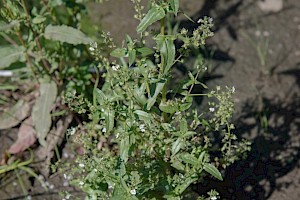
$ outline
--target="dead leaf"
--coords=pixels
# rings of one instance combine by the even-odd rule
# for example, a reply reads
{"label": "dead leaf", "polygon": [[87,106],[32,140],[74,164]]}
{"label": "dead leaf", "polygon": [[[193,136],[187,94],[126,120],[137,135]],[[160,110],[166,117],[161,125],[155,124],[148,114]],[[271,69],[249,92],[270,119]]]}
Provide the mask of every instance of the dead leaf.
{"label": "dead leaf", "polygon": [[11,128],[17,125],[23,120],[27,117],[29,116],[31,107],[29,103],[21,99],[12,107],[0,115],[0,130],[2,129],[6,129]]}
{"label": "dead leaf", "polygon": [[32,122],[32,117],[29,117],[22,123],[18,132],[18,138],[16,142],[9,148],[8,152],[14,154],[22,152],[28,148],[33,144],[34,144],[37,138],[36,135],[36,133],[33,127]]}

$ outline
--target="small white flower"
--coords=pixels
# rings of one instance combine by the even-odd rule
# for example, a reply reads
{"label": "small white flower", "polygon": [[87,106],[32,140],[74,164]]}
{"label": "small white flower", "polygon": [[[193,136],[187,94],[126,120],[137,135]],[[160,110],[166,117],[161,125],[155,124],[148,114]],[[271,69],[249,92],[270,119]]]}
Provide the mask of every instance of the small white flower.
{"label": "small white flower", "polygon": [[98,170],[96,169],[94,169],[94,172],[98,172]]}
{"label": "small white flower", "polygon": [[130,189],[130,193],[133,195],[136,195],[136,191],[137,190],[133,189],[131,191]]}
{"label": "small white flower", "polygon": [[85,166],[82,162],[81,164],[80,162],[79,167],[83,168]]}
{"label": "small white flower", "polygon": [[209,109],[210,112],[214,112],[215,110],[216,109],[212,107],[210,108]]}
{"label": "small white flower", "polygon": [[110,185],[109,184],[108,189],[113,189],[113,187],[114,186]]}
{"label": "small white flower", "polygon": [[63,174],[65,180],[66,178],[67,180],[67,175],[65,174]]}
{"label": "small white flower", "polygon": [[91,52],[95,51],[95,48],[91,47],[89,47],[89,49]]}
{"label": "small white flower", "polygon": [[118,65],[113,65],[112,68],[112,70],[116,71],[121,67]]}
{"label": "small white flower", "polygon": [[119,133],[117,133],[116,136],[117,139],[119,137]]}
{"label": "small white flower", "polygon": [[63,184],[64,188],[65,187],[69,186],[69,182],[68,181],[64,181]]}
{"label": "small white flower", "polygon": [[184,175],[180,173],[179,172],[179,176],[180,178],[184,178]]}
{"label": "small white flower", "polygon": [[80,186],[83,186],[84,184],[83,180],[82,182],[81,180],[79,183]]}
{"label": "small white flower", "polygon": [[201,23],[203,20],[200,18],[197,22],[197,23]]}
{"label": "small white flower", "polygon": [[102,131],[104,133],[106,133],[106,128],[103,128]]}
{"label": "small white flower", "polygon": [[65,198],[68,199],[72,196],[70,194],[66,194]]}
{"label": "small white flower", "polygon": [[217,197],[215,196],[213,196],[209,199],[213,200],[217,200]]}
{"label": "small white flower", "polygon": [[70,133],[70,135],[74,135],[74,134],[76,131],[77,130],[73,127],[72,126]]}
{"label": "small white flower", "polygon": [[52,183],[49,187],[50,190],[54,189],[54,185]]}
{"label": "small white flower", "polygon": [[235,93],[235,87],[233,85],[232,90],[232,92]]}
{"label": "small white flower", "polygon": [[139,128],[141,132],[145,132],[145,125],[143,124],[142,123],[139,127]]}
{"label": "small white flower", "polygon": [[27,196],[27,200],[31,200],[33,198],[30,196],[31,195]]}

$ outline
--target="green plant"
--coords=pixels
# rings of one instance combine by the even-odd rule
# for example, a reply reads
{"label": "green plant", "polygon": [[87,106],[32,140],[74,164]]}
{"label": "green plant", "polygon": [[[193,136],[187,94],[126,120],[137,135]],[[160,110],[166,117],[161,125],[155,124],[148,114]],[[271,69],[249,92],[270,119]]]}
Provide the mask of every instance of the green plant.
{"label": "green plant", "polygon": [[[174,34],[170,31],[166,34],[165,25],[169,15],[176,15],[181,12],[179,8],[179,0],[151,0],[150,8],[146,14],[141,14],[141,6],[135,6],[137,13],[136,17],[141,20],[136,30],[141,36],[140,41],[127,36],[122,47],[114,50],[109,54],[117,59],[110,62],[98,49],[99,45],[92,43],[90,50],[99,62],[97,67],[98,79],[103,78],[105,82],[100,90],[95,83],[93,94],[93,101],[89,101],[82,96],[70,93],[64,98],[71,108],[89,115],[90,122],[86,122],[84,127],[78,127],[78,131],[73,137],[75,142],[82,145],[84,149],[84,155],[77,159],[77,166],[73,167],[72,173],[77,175],[73,182],[87,193],[87,199],[180,199],[189,193],[189,186],[197,182],[201,182],[209,174],[222,181],[222,176],[218,168],[224,168],[244,154],[249,148],[247,142],[237,143],[237,138],[232,132],[235,126],[229,122],[234,109],[232,96],[235,87],[225,87],[223,92],[220,86],[205,94],[195,94],[193,88],[197,83],[206,88],[208,87],[197,80],[206,67],[204,60],[198,61],[195,73],[189,72],[189,79],[174,87],[172,83],[171,71],[176,62],[183,62],[191,48],[198,48],[204,45],[207,38],[212,36],[212,19],[208,17],[198,20],[199,26],[193,32],[183,28],[179,32]],[[160,21],[160,30],[153,33],[152,37],[157,45],[152,48],[146,47],[143,41],[148,34],[145,30],[156,21]],[[193,104],[193,96],[205,96],[211,99],[205,110],[198,110]],[[208,193],[208,198],[199,195],[199,199],[219,199],[218,193],[213,190]],[[176,49],[175,41],[182,41],[182,46]],[[155,55],[152,60],[150,55]],[[133,1],[137,5],[139,1]]]}

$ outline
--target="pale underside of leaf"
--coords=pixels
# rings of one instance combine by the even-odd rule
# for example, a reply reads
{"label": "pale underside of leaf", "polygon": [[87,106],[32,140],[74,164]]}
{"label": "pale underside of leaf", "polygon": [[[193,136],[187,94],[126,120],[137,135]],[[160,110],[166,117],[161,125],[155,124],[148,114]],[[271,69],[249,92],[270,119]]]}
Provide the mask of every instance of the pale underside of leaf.
{"label": "pale underside of leaf", "polygon": [[65,25],[59,26],[48,25],[45,30],[44,37],[47,39],[63,42],[76,45],[79,44],[89,44],[92,40],[79,30],[72,27],[66,26]]}
{"label": "pale underside of leaf", "polygon": [[40,95],[37,99],[32,111],[33,123],[35,127],[39,141],[43,146],[47,143],[45,143],[45,138],[50,129],[51,125],[51,117],[50,113],[52,105],[56,98],[57,92],[57,87],[55,83],[53,82],[49,82],[51,83],[42,83],[40,86]]}

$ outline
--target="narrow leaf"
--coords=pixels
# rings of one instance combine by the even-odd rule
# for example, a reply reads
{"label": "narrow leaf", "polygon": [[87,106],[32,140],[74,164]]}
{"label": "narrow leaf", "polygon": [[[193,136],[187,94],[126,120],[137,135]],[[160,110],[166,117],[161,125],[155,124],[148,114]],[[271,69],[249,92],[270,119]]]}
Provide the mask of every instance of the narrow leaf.
{"label": "narrow leaf", "polygon": [[126,137],[122,138],[120,145],[120,157],[124,163],[126,163],[128,159],[128,154],[130,146],[129,141],[129,136],[124,136]]}
{"label": "narrow leaf", "polygon": [[179,157],[183,162],[190,164],[195,165],[199,164],[198,163],[198,159],[192,155],[188,153],[185,153],[183,154]]}
{"label": "narrow leaf", "polygon": [[24,48],[19,46],[8,45],[6,46],[1,46],[0,49],[0,69],[1,69],[5,68],[9,66],[13,63],[19,61],[24,53]]}
{"label": "narrow leaf", "polygon": [[217,168],[213,165],[208,163],[205,163],[203,167],[204,170],[213,176],[221,181],[223,181],[222,175],[221,174]]}
{"label": "narrow leaf", "polygon": [[183,184],[179,185],[175,188],[175,192],[179,195],[183,193],[186,189],[187,188],[194,182],[198,180],[198,178],[196,177],[190,177],[186,178]]}
{"label": "narrow leaf", "polygon": [[47,39],[56,41],[65,42],[71,44],[77,45],[78,44],[89,44],[92,40],[79,30],[69,26],[63,25],[60,26],[48,25],[45,30],[44,37]]}
{"label": "narrow leaf", "polygon": [[13,127],[17,125],[23,120],[30,114],[30,107],[29,103],[28,103],[23,100],[19,100],[15,105],[8,110],[3,112],[0,116],[0,130],[3,129],[5,129]]}
{"label": "narrow leaf", "polygon": [[148,99],[147,104],[147,110],[150,110],[152,106],[153,106],[156,101],[156,99],[158,95],[162,90],[165,84],[165,82],[159,82],[155,84],[157,85],[156,86],[155,91],[153,96]]}
{"label": "narrow leaf", "polygon": [[33,123],[37,132],[37,136],[41,145],[45,146],[46,144],[45,139],[50,129],[51,125],[51,117],[50,113],[52,105],[54,102],[56,98],[57,92],[57,87],[55,83],[53,82],[49,82],[51,83],[42,83],[40,86],[40,95],[37,99],[32,112]]}
{"label": "narrow leaf", "polygon": [[179,0],[171,0],[170,3],[172,9],[175,15],[177,16],[178,11],[179,7]]}
{"label": "narrow leaf", "polygon": [[137,32],[140,33],[146,30],[148,26],[149,26],[155,22],[165,17],[165,12],[163,8],[159,6],[153,6],[148,12],[144,18],[141,21],[137,28]]}
{"label": "narrow leaf", "polygon": [[182,148],[184,144],[183,140],[182,138],[178,138],[174,143],[173,141],[171,152],[172,150],[172,156],[176,155],[180,150]]}
{"label": "narrow leaf", "polygon": [[151,49],[146,47],[140,47],[142,48],[138,48],[136,49],[138,53],[140,53],[142,57],[153,54],[155,52]]}
{"label": "narrow leaf", "polygon": [[151,114],[148,113],[144,111],[140,110],[135,110],[134,113],[138,115],[139,119],[144,121],[148,123],[150,123],[150,122],[152,118]]}

